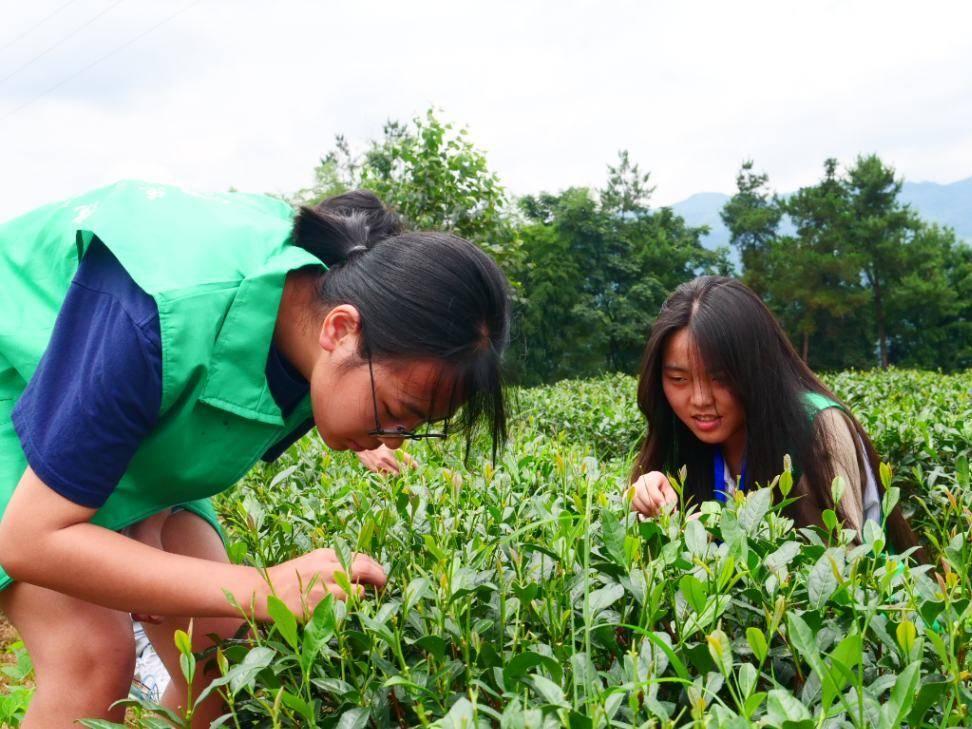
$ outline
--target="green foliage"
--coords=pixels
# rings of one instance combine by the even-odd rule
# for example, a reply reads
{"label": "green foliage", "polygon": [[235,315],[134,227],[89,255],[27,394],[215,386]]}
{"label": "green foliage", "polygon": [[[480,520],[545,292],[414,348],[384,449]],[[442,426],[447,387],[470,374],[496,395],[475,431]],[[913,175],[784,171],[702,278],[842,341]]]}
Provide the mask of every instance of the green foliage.
{"label": "green foliage", "polygon": [[958,241],[953,231],[932,225],[921,225],[910,243],[911,252],[907,269],[888,297],[887,316],[889,323],[889,359],[898,366],[934,366],[953,371],[972,366],[972,247]]}
{"label": "green foliage", "polygon": [[2,649],[6,655],[13,658],[13,664],[3,666],[1,670],[5,677],[4,685],[0,686],[0,726],[8,726],[15,727],[20,725],[34,692],[34,688],[31,682],[33,678],[33,665],[22,641],[17,641]]}
{"label": "green foliage", "polygon": [[[591,436],[607,444],[609,431],[630,438],[630,426],[620,414],[597,424],[595,414],[631,400],[631,379],[613,377],[522,392],[512,447],[499,462],[460,475],[461,449],[414,448],[423,466],[394,479],[364,473],[350,455],[329,453],[310,437],[300,442],[276,464],[259,468],[219,502],[235,555],[251,565],[271,564],[325,543],[344,555],[363,550],[381,560],[389,574],[388,587],[380,594],[343,603],[328,599],[303,626],[275,606],[273,623],[253,627],[254,638],[227,643],[216,689],[232,701],[232,720],[242,726],[474,726],[632,726],[652,722],[660,726],[962,726],[972,701],[972,581],[972,493],[968,480],[969,431],[969,376],[895,372],[839,375],[833,383],[881,439],[895,420],[910,427],[922,416],[937,441],[939,476],[927,479],[932,453],[921,454],[923,499],[935,513],[920,526],[940,566],[938,573],[887,552],[881,527],[871,523],[859,543],[847,531],[798,530],[773,507],[769,490],[756,490],[725,505],[705,503],[698,521],[682,510],[642,523],[628,512],[625,459],[593,459]],[[941,401],[924,397],[933,382],[943,393]],[[537,431],[567,425],[552,441]],[[952,424],[936,429],[935,417]]]}
{"label": "green foliage", "polygon": [[338,134],[334,149],[327,154],[316,169],[314,186],[297,192],[293,201],[312,205],[329,196],[355,188],[371,189],[399,213],[413,229],[447,231],[481,244],[500,261],[509,261],[516,251],[514,231],[506,213],[507,203],[505,192],[496,174],[490,170],[485,154],[472,143],[467,129],[443,121],[433,108],[407,123],[390,121],[385,125],[382,139],[371,141],[361,155],[355,155],[346,139]]}
{"label": "green foliage", "polygon": [[627,152],[620,152],[618,166],[609,166],[608,182],[601,192],[577,187],[558,193],[523,197],[519,203],[526,222],[521,228],[520,264],[511,274],[521,285],[522,302],[516,320],[513,360],[522,381],[529,383],[597,374],[606,371],[634,372],[656,311],[673,288],[703,271],[726,270],[726,257],[704,249],[699,241],[704,229],[691,228],[669,209],[651,210],[649,176],[630,160]]}
{"label": "green foliage", "polygon": [[885,165],[875,154],[859,158],[848,171],[845,183],[849,202],[844,231],[849,248],[848,253],[858,261],[871,294],[881,366],[888,367],[888,299],[894,286],[899,283],[909,270],[917,252],[910,244],[920,225],[916,215],[898,200],[903,181],[895,178],[893,169]]}
{"label": "green foliage", "polygon": [[753,160],[747,160],[742,165],[737,177],[737,192],[724,206],[720,216],[730,233],[730,243],[739,250],[747,283],[758,291],[762,291],[772,279],[766,269],[769,262],[767,255],[773,248],[778,239],[778,229],[783,213],[779,202],[767,190],[768,176],[764,173],[755,173]]}
{"label": "green foliage", "polygon": [[[890,369],[884,372],[844,372],[822,377],[839,398],[846,402],[869,434],[883,460],[896,465],[895,483],[911,490],[928,488],[942,482],[954,469],[960,455],[972,458],[972,374],[947,375],[939,373]],[[564,381],[552,386],[518,391],[518,422],[523,432],[581,445],[600,459],[627,458],[645,434],[645,420],[637,408],[635,379],[620,374],[586,380]]]}
{"label": "green foliage", "polygon": [[[769,195],[767,175],[754,173],[751,160],[744,163],[737,179],[738,190],[721,213],[743,260],[744,280],[759,293],[779,318],[804,358],[817,370],[889,364],[960,370],[971,366],[969,303],[972,299],[972,250],[949,230],[924,223],[898,199],[902,183],[877,156],[860,157],[841,175],[835,159],[826,160],[821,182],[802,188],[786,200]],[[785,219],[795,228],[795,235],[783,235],[779,228]]]}

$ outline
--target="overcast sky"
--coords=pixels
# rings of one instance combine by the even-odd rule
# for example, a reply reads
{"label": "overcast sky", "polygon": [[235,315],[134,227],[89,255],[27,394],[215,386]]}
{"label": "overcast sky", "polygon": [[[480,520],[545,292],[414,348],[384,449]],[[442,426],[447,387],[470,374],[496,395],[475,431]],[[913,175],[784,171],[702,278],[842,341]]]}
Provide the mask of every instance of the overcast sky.
{"label": "overcast sky", "polygon": [[828,155],[848,162],[859,152],[877,152],[908,179],[948,183],[972,175],[972,2],[817,1],[621,2],[607,1],[489,2],[238,0],[0,0],[0,219],[119,178],[136,177],[209,189],[291,192],[311,182],[311,170],[341,132],[360,148],[391,118],[405,120],[436,104],[447,119],[467,126],[512,194],[603,183],[606,166],[623,147],[652,175],[657,205],[670,204],[701,191],[732,192],[739,163],[751,156],[781,192],[816,180]]}

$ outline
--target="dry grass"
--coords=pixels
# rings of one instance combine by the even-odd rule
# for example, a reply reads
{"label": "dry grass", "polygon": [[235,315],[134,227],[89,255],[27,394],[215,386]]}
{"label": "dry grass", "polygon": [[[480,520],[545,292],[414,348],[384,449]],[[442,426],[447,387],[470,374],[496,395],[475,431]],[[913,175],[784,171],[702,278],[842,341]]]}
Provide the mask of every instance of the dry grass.
{"label": "dry grass", "polygon": [[[12,625],[6,619],[4,615],[0,612],[0,666],[12,664],[16,662],[12,653],[8,650],[10,645],[18,640],[19,637]],[[5,688],[8,684],[10,680],[6,674],[0,672],[0,688]]]}

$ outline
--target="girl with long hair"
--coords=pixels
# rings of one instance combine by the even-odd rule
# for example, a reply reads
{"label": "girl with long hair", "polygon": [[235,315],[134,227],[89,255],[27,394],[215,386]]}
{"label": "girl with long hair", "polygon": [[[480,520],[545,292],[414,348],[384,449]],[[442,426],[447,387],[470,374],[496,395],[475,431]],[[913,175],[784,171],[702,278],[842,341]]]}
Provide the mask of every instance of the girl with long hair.
{"label": "girl with long hair", "polygon": [[[852,414],[798,356],[775,318],[756,294],[737,279],[705,275],[681,285],[666,300],[652,328],[645,351],[638,386],[638,404],[648,423],[648,433],[637,457],[631,478],[635,488],[631,508],[650,517],[678,499],[665,474],[688,468],[682,498],[695,503],[712,499],[725,500],[737,487],[745,489],[768,484],[783,471],[785,454],[791,456],[795,484],[789,496],[796,500],[784,509],[798,526],[822,525],[822,512],[833,508],[845,526],[861,532],[866,519],[880,520],[883,487],[876,477],[880,460],[866,432]],[[917,539],[897,506],[885,523],[891,544],[900,552],[917,544]],[[835,506],[831,486],[838,475],[846,487]]]}

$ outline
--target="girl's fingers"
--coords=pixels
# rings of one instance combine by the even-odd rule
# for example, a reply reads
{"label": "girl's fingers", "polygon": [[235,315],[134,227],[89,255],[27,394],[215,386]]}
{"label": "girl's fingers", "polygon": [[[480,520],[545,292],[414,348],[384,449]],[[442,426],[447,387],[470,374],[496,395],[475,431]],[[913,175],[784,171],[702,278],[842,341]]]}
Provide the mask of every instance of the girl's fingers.
{"label": "girl's fingers", "polygon": [[[348,596],[346,592],[335,584],[329,582],[326,586],[327,591],[337,599],[342,601],[346,601]],[[365,588],[361,585],[357,584],[353,584],[352,589],[356,596],[356,597],[361,598],[365,596]]]}
{"label": "girl's fingers", "polygon": [[663,501],[664,504],[677,503],[678,497],[671,485],[666,479],[661,485],[660,490]]}
{"label": "girl's fingers", "polygon": [[651,502],[656,513],[665,502],[659,484],[653,479],[646,479],[646,493]]}
{"label": "girl's fingers", "polygon": [[668,480],[664,475],[658,472],[652,472],[643,475],[637,479],[633,486],[631,509],[647,516],[655,516],[663,510],[668,504],[677,504],[678,496]]}
{"label": "girl's fingers", "polygon": [[361,554],[356,554],[352,561],[350,578],[352,582],[372,585],[379,588],[384,586],[386,582],[386,576],[383,569],[380,564],[367,555]]}
{"label": "girl's fingers", "polygon": [[657,512],[657,510],[652,502],[643,489],[640,488],[635,490],[635,495],[632,502],[632,508],[647,516],[654,516]]}
{"label": "girl's fingers", "polygon": [[326,590],[338,600],[345,601],[347,600],[347,593],[342,589],[335,584],[331,583],[327,583],[325,586]]}

